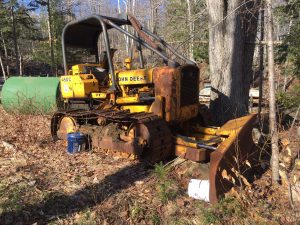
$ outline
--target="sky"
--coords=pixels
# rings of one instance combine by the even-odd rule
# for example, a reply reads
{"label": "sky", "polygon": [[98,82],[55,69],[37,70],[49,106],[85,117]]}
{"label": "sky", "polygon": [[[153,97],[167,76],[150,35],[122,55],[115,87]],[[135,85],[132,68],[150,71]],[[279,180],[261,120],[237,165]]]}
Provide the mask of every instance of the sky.
{"label": "sky", "polygon": [[[102,0],[103,3],[107,5],[108,4],[112,6],[109,8],[115,8],[117,11],[117,8],[118,0]],[[32,0],[18,0],[19,3],[22,4],[28,5]],[[87,1],[83,0],[79,0],[75,1],[83,5],[87,3]],[[121,4],[121,7],[124,7],[124,4]],[[101,2],[100,0],[98,1],[97,0],[94,2]],[[120,0],[121,3],[123,3],[123,0]],[[39,12],[39,9],[37,9],[37,12]],[[104,10],[104,12],[108,12],[106,11]]]}

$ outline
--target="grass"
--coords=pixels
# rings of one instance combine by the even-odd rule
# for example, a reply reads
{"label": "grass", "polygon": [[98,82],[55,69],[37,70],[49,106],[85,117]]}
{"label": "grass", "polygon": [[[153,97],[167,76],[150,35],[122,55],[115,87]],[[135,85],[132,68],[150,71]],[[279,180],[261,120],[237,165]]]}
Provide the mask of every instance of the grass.
{"label": "grass", "polygon": [[134,220],[135,220],[144,214],[144,209],[135,201],[133,205],[130,208],[130,217]]}
{"label": "grass", "polygon": [[168,202],[170,200],[174,199],[178,193],[177,187],[175,181],[171,178],[169,176],[169,172],[167,167],[166,167],[161,163],[155,165],[154,172],[158,180],[156,187],[157,192],[158,190],[158,195],[161,201],[164,203]]}
{"label": "grass", "polygon": [[224,224],[231,223],[235,221],[241,221],[246,218],[246,209],[244,209],[240,202],[236,199],[231,197],[223,198],[220,202],[215,205],[210,206],[206,206],[202,205],[198,206],[198,209],[200,213],[199,222],[200,220],[202,224]]}
{"label": "grass", "polygon": [[154,212],[149,216],[149,220],[153,223],[152,224],[156,225],[161,224],[161,219],[158,213]]}
{"label": "grass", "polygon": [[188,225],[193,224],[192,222],[187,219],[182,218],[178,217],[173,217],[175,218],[171,218],[169,222],[168,220],[166,224],[175,225]]}
{"label": "grass", "polygon": [[91,209],[88,209],[82,213],[79,218],[75,223],[77,225],[96,225],[98,224],[95,217],[94,213],[89,210]]}
{"label": "grass", "polygon": [[2,212],[12,212],[10,211],[20,212],[22,208],[22,197],[27,188],[23,185],[15,185],[11,187],[8,185],[1,183],[0,186],[0,194],[1,198],[0,203],[0,207]]}

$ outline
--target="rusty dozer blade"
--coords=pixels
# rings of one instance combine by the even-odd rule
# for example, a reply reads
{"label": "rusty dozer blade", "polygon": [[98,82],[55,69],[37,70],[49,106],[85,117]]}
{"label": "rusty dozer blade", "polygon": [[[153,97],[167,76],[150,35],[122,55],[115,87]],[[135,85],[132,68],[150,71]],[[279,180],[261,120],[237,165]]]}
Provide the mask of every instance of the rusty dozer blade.
{"label": "rusty dozer blade", "polygon": [[210,183],[209,198],[211,203],[215,203],[235,185],[239,185],[244,182],[246,184],[245,171],[251,167],[253,161],[257,155],[257,150],[253,141],[252,132],[253,127],[256,123],[256,114],[253,114],[229,121],[215,133],[220,136],[227,135],[229,136],[217,147],[217,149],[210,154],[210,159],[209,182]]}
{"label": "rusty dozer blade", "polygon": [[209,162],[209,174],[203,173],[201,178],[205,179],[209,178],[210,188],[210,202],[215,203],[227,192],[235,185],[238,185],[242,183],[247,183],[244,172],[249,171],[252,161],[257,155],[256,149],[252,137],[252,131],[253,127],[256,123],[256,115],[249,115],[229,121],[221,127],[202,127],[190,128],[195,131],[190,136],[174,135],[175,155],[197,162],[204,163]]}

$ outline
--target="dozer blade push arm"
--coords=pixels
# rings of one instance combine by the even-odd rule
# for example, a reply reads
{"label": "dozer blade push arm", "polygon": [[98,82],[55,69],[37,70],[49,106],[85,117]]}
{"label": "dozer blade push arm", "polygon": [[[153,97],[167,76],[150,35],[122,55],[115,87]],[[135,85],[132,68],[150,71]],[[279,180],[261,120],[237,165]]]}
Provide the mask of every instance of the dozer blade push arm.
{"label": "dozer blade push arm", "polygon": [[177,135],[176,138],[176,144],[182,145],[185,146],[197,148],[201,148],[214,151],[215,150],[218,148],[208,145],[202,141],[194,140],[188,137],[180,135]]}

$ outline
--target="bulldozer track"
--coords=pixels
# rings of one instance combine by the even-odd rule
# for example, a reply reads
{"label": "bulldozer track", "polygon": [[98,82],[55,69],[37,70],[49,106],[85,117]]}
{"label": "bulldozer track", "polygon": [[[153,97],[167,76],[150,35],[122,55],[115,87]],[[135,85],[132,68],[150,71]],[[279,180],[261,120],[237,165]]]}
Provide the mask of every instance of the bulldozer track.
{"label": "bulldozer track", "polygon": [[[54,114],[51,120],[51,132],[53,140],[59,140],[57,133],[61,119],[64,117],[71,117],[75,120],[78,125],[91,124],[96,125],[98,118],[103,118],[109,123],[116,123],[128,127],[127,134],[132,127],[138,127],[139,132],[141,132],[137,135],[148,141],[146,146],[145,146],[140,154],[138,154],[138,158],[143,161],[145,160],[152,163],[161,161],[171,155],[172,155],[173,145],[172,134],[169,127],[167,123],[155,114],[142,112],[138,113],[131,113],[127,111],[108,109],[102,110],[76,110],[60,111]],[[116,149],[110,149],[114,151]]]}

